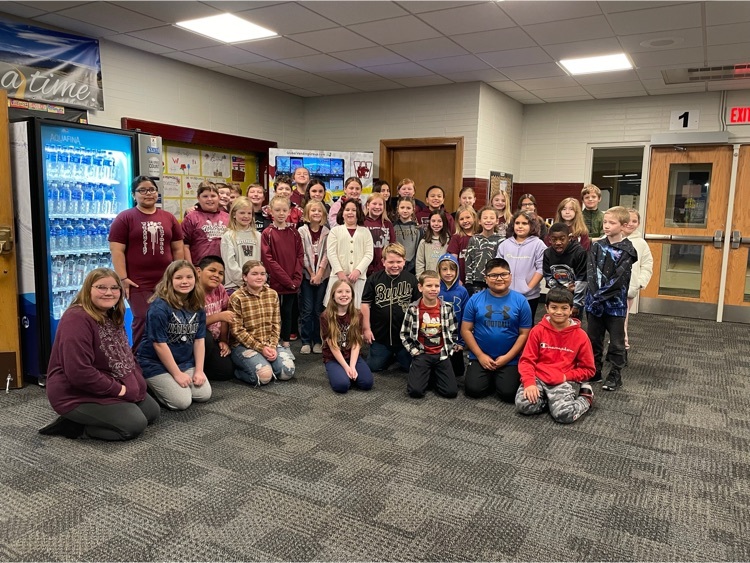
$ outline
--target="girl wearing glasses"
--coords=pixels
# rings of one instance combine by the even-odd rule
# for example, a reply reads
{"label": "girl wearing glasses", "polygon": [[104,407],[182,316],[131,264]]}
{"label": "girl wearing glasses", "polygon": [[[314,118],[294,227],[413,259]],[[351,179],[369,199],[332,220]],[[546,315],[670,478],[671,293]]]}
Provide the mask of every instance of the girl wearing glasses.
{"label": "girl wearing glasses", "polygon": [[159,415],[159,405],[146,393],[146,383],[129,347],[124,327],[125,308],[122,283],[116,273],[110,269],[98,268],[88,274],[81,289],[59,322],[50,358],[46,390],[51,406],[61,417],[38,432],[47,435],[60,435],[75,439],[85,433],[88,437],[106,440],[127,440],[138,437]]}
{"label": "girl wearing glasses", "polygon": [[172,214],[156,207],[158,196],[157,188],[153,180],[145,176],[138,176],[132,181],[131,190],[135,203],[134,207],[119,213],[112,223],[109,234],[109,245],[114,269],[122,280],[124,289],[124,297],[128,299],[133,317],[132,324],[133,351],[137,350],[142,338],[151,296],[164,271],[173,260],[183,259],[183,234],[181,226]]}
{"label": "girl wearing glasses", "polygon": [[[526,211],[535,214],[536,219],[538,226],[538,237],[543,240],[547,234],[547,226],[542,218],[538,214],[538,209],[535,197],[531,194],[523,194],[519,200],[518,205],[518,211]],[[510,238],[513,234],[513,228],[512,224],[509,224],[506,236]]]}

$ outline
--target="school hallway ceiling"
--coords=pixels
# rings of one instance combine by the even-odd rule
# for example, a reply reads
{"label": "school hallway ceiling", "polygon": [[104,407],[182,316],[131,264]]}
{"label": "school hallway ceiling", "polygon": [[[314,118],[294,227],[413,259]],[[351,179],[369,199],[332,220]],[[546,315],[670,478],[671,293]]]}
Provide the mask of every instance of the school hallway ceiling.
{"label": "school hallway ceiling", "polygon": [[[43,25],[117,43],[305,97],[376,91],[476,81],[484,82],[525,104],[750,88],[750,40],[750,2],[580,1],[407,1],[403,2],[369,1],[272,2],[262,1],[5,2],[0,3],[0,11]],[[281,37],[229,45],[174,27],[174,22],[223,13],[227,11],[277,32]],[[610,54],[624,51],[636,66],[635,70],[570,77],[556,63],[559,59]],[[688,68],[711,68],[709,81],[705,72],[694,81],[666,84],[664,71],[677,69],[684,80]]]}

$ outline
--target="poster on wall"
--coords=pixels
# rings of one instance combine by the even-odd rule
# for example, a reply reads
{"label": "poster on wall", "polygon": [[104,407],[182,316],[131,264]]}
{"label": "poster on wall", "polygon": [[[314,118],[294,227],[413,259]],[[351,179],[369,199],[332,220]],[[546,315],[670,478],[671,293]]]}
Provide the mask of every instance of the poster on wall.
{"label": "poster on wall", "polygon": [[219,177],[222,179],[230,177],[230,158],[228,154],[220,152],[208,151],[202,151],[202,161],[201,165],[202,175],[206,176]]}
{"label": "poster on wall", "polygon": [[507,201],[514,201],[513,196],[513,175],[509,173],[504,172],[490,171],[490,180],[488,184],[487,202],[489,203],[494,195],[499,191],[504,191],[507,195]]}
{"label": "poster on wall", "polygon": [[200,174],[200,166],[201,158],[199,150],[183,147],[165,146],[166,162],[168,174],[181,174],[185,175],[194,174]]}
{"label": "poster on wall", "polygon": [[273,197],[273,182],[278,175],[287,175],[291,176],[296,168],[301,167],[307,168],[311,177],[319,178],[326,186],[326,202],[331,203],[343,196],[344,181],[348,178],[353,176],[359,178],[363,185],[363,199],[367,198],[372,191],[373,167],[374,160],[372,152],[350,152],[271,148],[269,152],[269,197]]}
{"label": "poster on wall", "polygon": [[172,175],[164,175],[162,178],[162,197],[182,197],[182,180],[180,176]]}

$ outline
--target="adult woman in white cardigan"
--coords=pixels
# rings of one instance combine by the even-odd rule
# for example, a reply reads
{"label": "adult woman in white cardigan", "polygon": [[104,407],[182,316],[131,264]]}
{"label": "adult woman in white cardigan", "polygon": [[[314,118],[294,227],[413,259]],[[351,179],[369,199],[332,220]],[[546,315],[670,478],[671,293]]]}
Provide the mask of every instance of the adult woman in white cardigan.
{"label": "adult woman in white cardigan", "polygon": [[355,291],[355,306],[359,309],[365,283],[367,269],[373,258],[373,241],[369,229],[363,226],[364,216],[361,205],[358,199],[349,199],[343,201],[337,215],[337,225],[331,229],[327,241],[327,254],[331,269],[331,273],[324,301],[327,306],[330,297],[331,289],[337,279],[348,279]]}

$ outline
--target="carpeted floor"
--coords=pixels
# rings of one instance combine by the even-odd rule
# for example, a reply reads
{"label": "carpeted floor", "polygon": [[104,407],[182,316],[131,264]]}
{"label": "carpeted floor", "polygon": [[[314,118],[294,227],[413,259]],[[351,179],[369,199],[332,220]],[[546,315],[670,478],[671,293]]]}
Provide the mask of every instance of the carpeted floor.
{"label": "carpeted floor", "polygon": [[33,385],[0,397],[0,561],[121,561],[358,560],[711,561],[750,560],[750,342],[748,327],[640,314],[631,319],[632,346],[623,390],[610,394],[596,389],[595,409],[572,426],[557,425],[546,415],[526,419],[498,400],[440,399],[432,394],[420,402],[406,398],[404,377],[396,372],[376,375],[375,390],[338,396],[329,389],[319,356],[298,356],[298,380],[257,389],[233,382],[215,383],[213,400],[180,413],[166,412],[141,438],[124,444],[40,436],[36,431],[54,418],[41,388]]}

